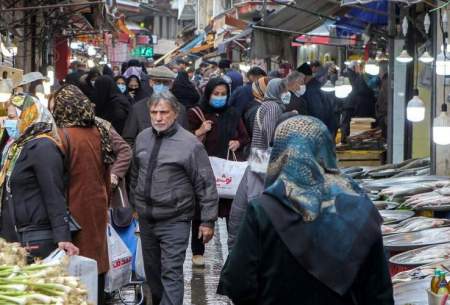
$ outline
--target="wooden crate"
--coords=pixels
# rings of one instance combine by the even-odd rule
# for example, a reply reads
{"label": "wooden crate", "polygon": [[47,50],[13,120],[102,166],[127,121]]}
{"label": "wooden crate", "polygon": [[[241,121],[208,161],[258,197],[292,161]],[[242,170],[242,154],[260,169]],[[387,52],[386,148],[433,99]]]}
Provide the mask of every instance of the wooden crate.
{"label": "wooden crate", "polygon": [[364,166],[377,166],[382,165],[384,160],[383,156],[384,152],[383,150],[344,150],[342,151],[337,151],[338,163],[339,167]]}

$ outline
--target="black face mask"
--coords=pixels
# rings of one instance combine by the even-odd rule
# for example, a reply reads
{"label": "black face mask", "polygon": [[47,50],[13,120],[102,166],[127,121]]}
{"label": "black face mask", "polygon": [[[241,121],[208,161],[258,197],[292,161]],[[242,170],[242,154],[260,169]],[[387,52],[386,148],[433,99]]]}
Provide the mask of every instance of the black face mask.
{"label": "black face mask", "polygon": [[131,92],[135,92],[137,89],[128,88],[128,91]]}

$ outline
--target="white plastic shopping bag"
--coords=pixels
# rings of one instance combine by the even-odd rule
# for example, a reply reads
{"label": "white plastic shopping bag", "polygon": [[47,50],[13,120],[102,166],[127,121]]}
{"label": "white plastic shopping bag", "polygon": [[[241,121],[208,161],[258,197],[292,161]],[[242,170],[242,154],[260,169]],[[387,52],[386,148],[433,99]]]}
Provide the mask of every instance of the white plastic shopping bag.
{"label": "white plastic shopping bag", "polygon": [[146,278],[144,265],[144,261],[143,256],[141,239],[139,238],[138,237],[137,244],[136,252],[135,265],[135,269],[136,277],[140,280],[145,280]]}
{"label": "white plastic shopping bag", "polygon": [[233,199],[235,196],[239,185],[243,177],[245,171],[248,165],[248,162],[242,162],[236,161],[236,157],[234,155],[234,161],[232,161],[227,158],[227,160],[215,157],[209,157],[210,161],[216,180],[216,185],[218,192],[220,198],[226,198]]}
{"label": "white plastic shopping bag", "polygon": [[[78,277],[86,289],[88,294],[88,300],[89,304],[97,305],[98,297],[98,271],[97,262],[94,260],[86,257],[80,256],[68,256],[69,262],[67,269],[68,275]],[[48,263],[60,261],[67,256],[63,250],[57,249],[48,256],[43,262]]]}
{"label": "white plastic shopping bag", "polygon": [[130,251],[117,233],[112,226],[108,223],[107,230],[107,242],[108,246],[109,266],[109,270],[105,277],[105,291],[109,293],[115,291],[129,283],[131,279],[132,271],[132,255]]}
{"label": "white plastic shopping bag", "polygon": [[68,269],[69,274],[73,276],[79,277],[81,282],[83,283],[86,288],[88,292],[88,300],[90,304],[97,304],[98,290],[98,275],[97,262],[94,260],[86,257],[80,256],[71,256],[70,259]]}

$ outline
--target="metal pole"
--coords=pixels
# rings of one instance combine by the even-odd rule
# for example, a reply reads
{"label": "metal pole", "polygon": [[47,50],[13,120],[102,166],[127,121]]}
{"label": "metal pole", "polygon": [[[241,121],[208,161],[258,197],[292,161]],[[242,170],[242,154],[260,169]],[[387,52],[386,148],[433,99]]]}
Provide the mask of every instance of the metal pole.
{"label": "metal pole", "polygon": [[[430,122],[429,130],[430,150],[430,157],[431,161],[430,174],[436,174],[437,170],[437,166],[436,157],[437,159],[436,150],[436,145],[433,140],[433,121],[436,116],[437,111],[436,110],[437,100],[436,96],[437,86],[437,76],[435,72],[435,62],[433,62],[432,69],[431,101]],[[438,34],[438,22],[439,22],[438,18],[437,13],[432,13],[434,14],[430,14],[431,20],[431,25],[432,41],[431,48],[432,54],[437,54],[438,48],[437,42]],[[432,1],[435,3],[437,1]]]}
{"label": "metal pole", "polygon": [[89,6],[99,4],[103,4],[106,2],[103,0],[101,1],[96,1],[80,3],[73,3],[57,4],[53,5],[33,6],[23,7],[4,9],[0,9],[0,13],[10,12],[15,11],[24,11],[29,10],[46,9],[77,6]]}
{"label": "metal pole", "polygon": [[263,0],[263,8],[262,6],[263,14],[263,18],[262,23],[264,26],[267,16],[267,0]]}
{"label": "metal pole", "polygon": [[393,104],[394,96],[393,87],[395,56],[395,50],[394,39],[396,35],[396,24],[395,7],[395,3],[389,2],[388,6],[389,16],[388,23],[389,41],[388,39],[389,55],[388,84],[388,96],[387,127],[387,162],[392,164],[393,156],[393,125],[394,121],[393,114]]}

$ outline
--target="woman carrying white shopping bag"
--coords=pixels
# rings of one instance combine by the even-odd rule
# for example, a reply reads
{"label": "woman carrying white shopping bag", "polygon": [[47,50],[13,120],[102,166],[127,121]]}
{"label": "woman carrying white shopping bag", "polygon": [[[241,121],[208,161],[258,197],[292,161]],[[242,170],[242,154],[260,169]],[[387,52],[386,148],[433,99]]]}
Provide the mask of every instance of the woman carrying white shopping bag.
{"label": "woman carrying white shopping bag", "polygon": [[[239,161],[245,161],[244,148],[250,141],[244,124],[239,115],[233,107],[228,106],[228,99],[230,95],[230,86],[223,78],[212,78],[205,87],[205,92],[198,106],[192,108],[187,112],[190,129],[204,145],[209,157],[226,158],[229,150],[233,151]],[[193,259],[194,265],[203,265],[204,246],[199,239],[193,237],[191,246],[193,253]],[[232,200],[221,198],[219,205],[219,217],[225,217],[228,223],[228,218]],[[198,236],[198,231],[199,221],[193,220],[192,236]],[[199,211],[196,211],[197,215]]]}

